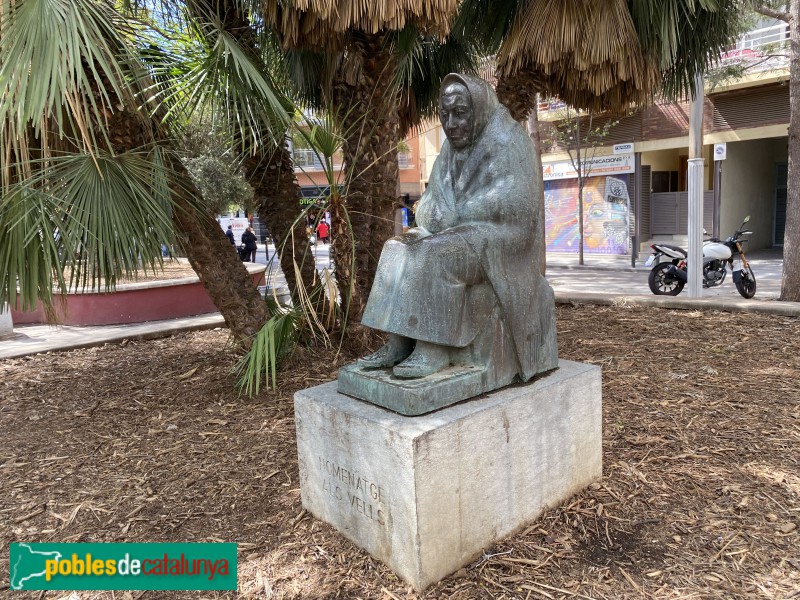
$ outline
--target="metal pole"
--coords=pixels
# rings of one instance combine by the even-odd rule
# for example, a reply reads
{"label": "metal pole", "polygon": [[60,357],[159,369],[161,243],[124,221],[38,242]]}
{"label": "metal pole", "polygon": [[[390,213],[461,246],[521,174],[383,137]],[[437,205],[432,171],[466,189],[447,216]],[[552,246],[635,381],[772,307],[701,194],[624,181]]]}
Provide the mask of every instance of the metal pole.
{"label": "metal pole", "polygon": [[702,251],[703,245],[702,241],[703,235],[703,182],[704,162],[703,158],[693,158],[688,160],[688,206],[689,210],[688,217],[688,289],[689,297],[700,297],[702,293]]}
{"label": "metal pole", "polygon": [[712,235],[716,238],[720,238],[720,221],[721,199],[721,166],[722,161],[716,160],[714,162],[714,195],[713,222]]}
{"label": "metal pole", "polygon": [[[640,220],[641,208],[640,208],[642,193],[641,168],[641,152],[635,152],[634,183],[634,227],[631,254],[631,266],[635,268],[639,253]],[[630,209],[629,211],[629,219],[630,217]]]}
{"label": "metal pole", "polygon": [[694,93],[690,104],[689,137],[689,152],[687,182],[688,187],[688,297],[700,297],[702,292],[703,190],[704,159],[702,158],[703,136],[703,115],[704,93],[702,74],[698,74],[695,79],[694,86]]}

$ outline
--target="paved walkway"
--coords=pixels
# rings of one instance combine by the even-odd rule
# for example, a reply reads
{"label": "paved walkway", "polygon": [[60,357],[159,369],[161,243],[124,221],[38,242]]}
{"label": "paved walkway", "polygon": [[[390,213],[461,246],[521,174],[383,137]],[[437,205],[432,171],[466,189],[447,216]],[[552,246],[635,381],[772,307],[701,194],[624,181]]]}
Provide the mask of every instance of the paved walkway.
{"label": "paved walkway", "polygon": [[[721,286],[703,291],[702,298],[689,298],[685,291],[677,297],[655,296],[650,293],[647,283],[648,270],[643,264],[648,255],[643,255],[635,266],[631,266],[630,257],[611,257],[587,255],[583,266],[578,265],[577,255],[548,255],[547,277],[554,289],[557,302],[566,303],[645,305],[696,310],[720,310],[750,312],[763,312],[788,316],[800,316],[800,303],[778,302],[782,269],[782,256],[779,250],[755,251],[749,255],[757,282],[757,293],[753,299],[747,300],[740,296],[729,276]],[[66,326],[30,325],[15,327],[13,337],[0,339],[0,359],[24,356],[30,354],[95,346],[127,339],[144,339],[160,337],[183,331],[224,327],[224,321],[217,312],[200,316],[137,324],[87,327]],[[330,267],[328,246],[319,246],[315,251],[318,269]],[[259,247],[257,262],[266,264],[274,253],[272,245]],[[285,280],[277,265],[271,271],[271,284],[280,286]]]}

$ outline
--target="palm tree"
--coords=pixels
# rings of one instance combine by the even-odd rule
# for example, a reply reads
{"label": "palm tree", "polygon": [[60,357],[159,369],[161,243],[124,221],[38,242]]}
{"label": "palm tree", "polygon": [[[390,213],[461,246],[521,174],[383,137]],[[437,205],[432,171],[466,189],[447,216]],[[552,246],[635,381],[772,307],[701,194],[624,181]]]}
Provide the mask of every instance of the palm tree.
{"label": "palm tree", "polygon": [[0,247],[0,298],[14,302],[18,285],[22,305],[29,306],[38,298],[49,304],[53,271],[63,289],[68,286],[61,272],[69,267],[74,284],[99,286],[101,277],[111,288],[120,274],[159,266],[161,244],[170,241],[176,228],[178,240],[235,337],[244,347],[265,321],[267,309],[220,229],[198,202],[198,196],[174,150],[172,139],[187,97],[198,106],[216,97],[215,89],[237,90],[228,112],[241,111],[234,119],[249,137],[270,129],[264,123],[281,123],[286,104],[230,36],[217,38],[203,65],[185,77],[194,95],[157,84],[158,72],[144,67],[133,44],[131,23],[109,2],[98,0],[1,0],[0,5],[0,141],[4,154],[0,208],[0,230],[4,238],[17,242]]}
{"label": "palm tree", "polygon": [[[295,176],[293,159],[287,145],[288,128],[275,130],[276,123],[269,120],[265,123],[253,122],[250,131],[244,132],[234,123],[247,108],[242,98],[226,98],[224,89],[220,90],[224,105],[234,108],[232,112],[224,111],[222,118],[238,137],[238,146],[243,156],[242,165],[249,182],[255,191],[256,211],[261,221],[267,225],[274,239],[281,266],[291,293],[296,296],[295,263],[298,267],[305,288],[311,290],[317,280],[315,266],[305,228],[305,222],[300,217],[299,203],[300,189]],[[289,94],[291,82],[286,73],[285,58],[277,45],[272,30],[255,25],[250,4],[241,0],[189,0],[187,6],[195,31],[200,31],[205,47],[212,51],[223,38],[234,40],[252,66],[259,71],[262,78],[281,90],[281,94]],[[293,103],[286,101],[283,106],[285,127],[290,125],[295,108]],[[267,130],[260,135],[252,136],[253,131]],[[191,110],[196,109],[195,103],[190,103]],[[218,96],[213,102],[221,103]]]}
{"label": "palm tree", "polygon": [[597,112],[626,109],[650,103],[660,92],[671,96],[690,92],[694,75],[705,70],[738,31],[738,15],[741,4],[738,0],[712,0],[700,3],[693,0],[673,0],[669,2],[635,2],[631,0],[606,0],[602,2],[583,2],[576,0],[554,3],[547,0],[465,0],[453,28],[453,35],[471,36],[482,42],[485,53],[496,53],[499,94],[503,94],[513,115],[522,121],[532,108],[535,94],[554,95],[573,107]]}
{"label": "palm tree", "polygon": [[[369,292],[383,243],[392,235],[398,177],[396,149],[400,133],[399,91],[395,85],[397,59],[394,52],[395,34],[411,24],[445,33],[458,0],[380,0],[367,4],[350,0],[325,0],[298,7],[288,3],[266,3],[264,9],[265,18],[279,33],[285,47],[309,51],[317,51],[336,59],[336,65],[329,89],[324,90],[340,122],[344,139],[343,154],[347,176],[345,197],[333,197],[332,205],[334,252],[337,282],[351,321],[359,321]],[[343,264],[342,260],[351,255],[355,257],[354,265]],[[349,229],[352,233],[352,243],[340,237]],[[351,253],[346,246],[355,243],[355,251]],[[343,219],[349,219],[349,227],[343,227]]]}

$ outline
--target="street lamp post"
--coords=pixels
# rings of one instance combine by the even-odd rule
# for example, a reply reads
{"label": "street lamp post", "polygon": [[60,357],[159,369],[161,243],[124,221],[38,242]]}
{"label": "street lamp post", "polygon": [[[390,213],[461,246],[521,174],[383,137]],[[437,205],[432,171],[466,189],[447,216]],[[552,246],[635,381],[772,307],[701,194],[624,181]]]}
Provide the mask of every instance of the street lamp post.
{"label": "street lamp post", "polygon": [[697,74],[694,84],[694,91],[690,107],[689,132],[689,152],[687,182],[688,188],[688,262],[687,274],[688,292],[689,297],[700,297],[702,293],[703,255],[703,185],[704,161],[702,157],[703,141],[703,115],[704,91],[702,74]]}

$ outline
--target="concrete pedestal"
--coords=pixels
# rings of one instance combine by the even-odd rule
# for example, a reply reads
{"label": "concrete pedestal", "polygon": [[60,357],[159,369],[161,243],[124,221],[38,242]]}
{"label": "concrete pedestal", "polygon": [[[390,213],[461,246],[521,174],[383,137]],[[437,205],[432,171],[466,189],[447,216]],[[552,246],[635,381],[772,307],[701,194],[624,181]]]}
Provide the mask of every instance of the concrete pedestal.
{"label": "concrete pedestal", "polygon": [[408,417],[338,393],[336,381],[295,393],[295,408],[302,501],[304,507],[316,517],[331,524],[352,541],[392,568],[396,574],[420,591],[475,559],[484,548],[530,523],[546,509],[556,505],[601,477],[601,386],[600,367],[559,360],[559,369],[531,383],[507,387],[482,397],[421,416]]}
{"label": "concrete pedestal", "polygon": [[14,335],[12,318],[9,304],[0,305],[1,312],[0,313],[0,339],[13,336]]}

